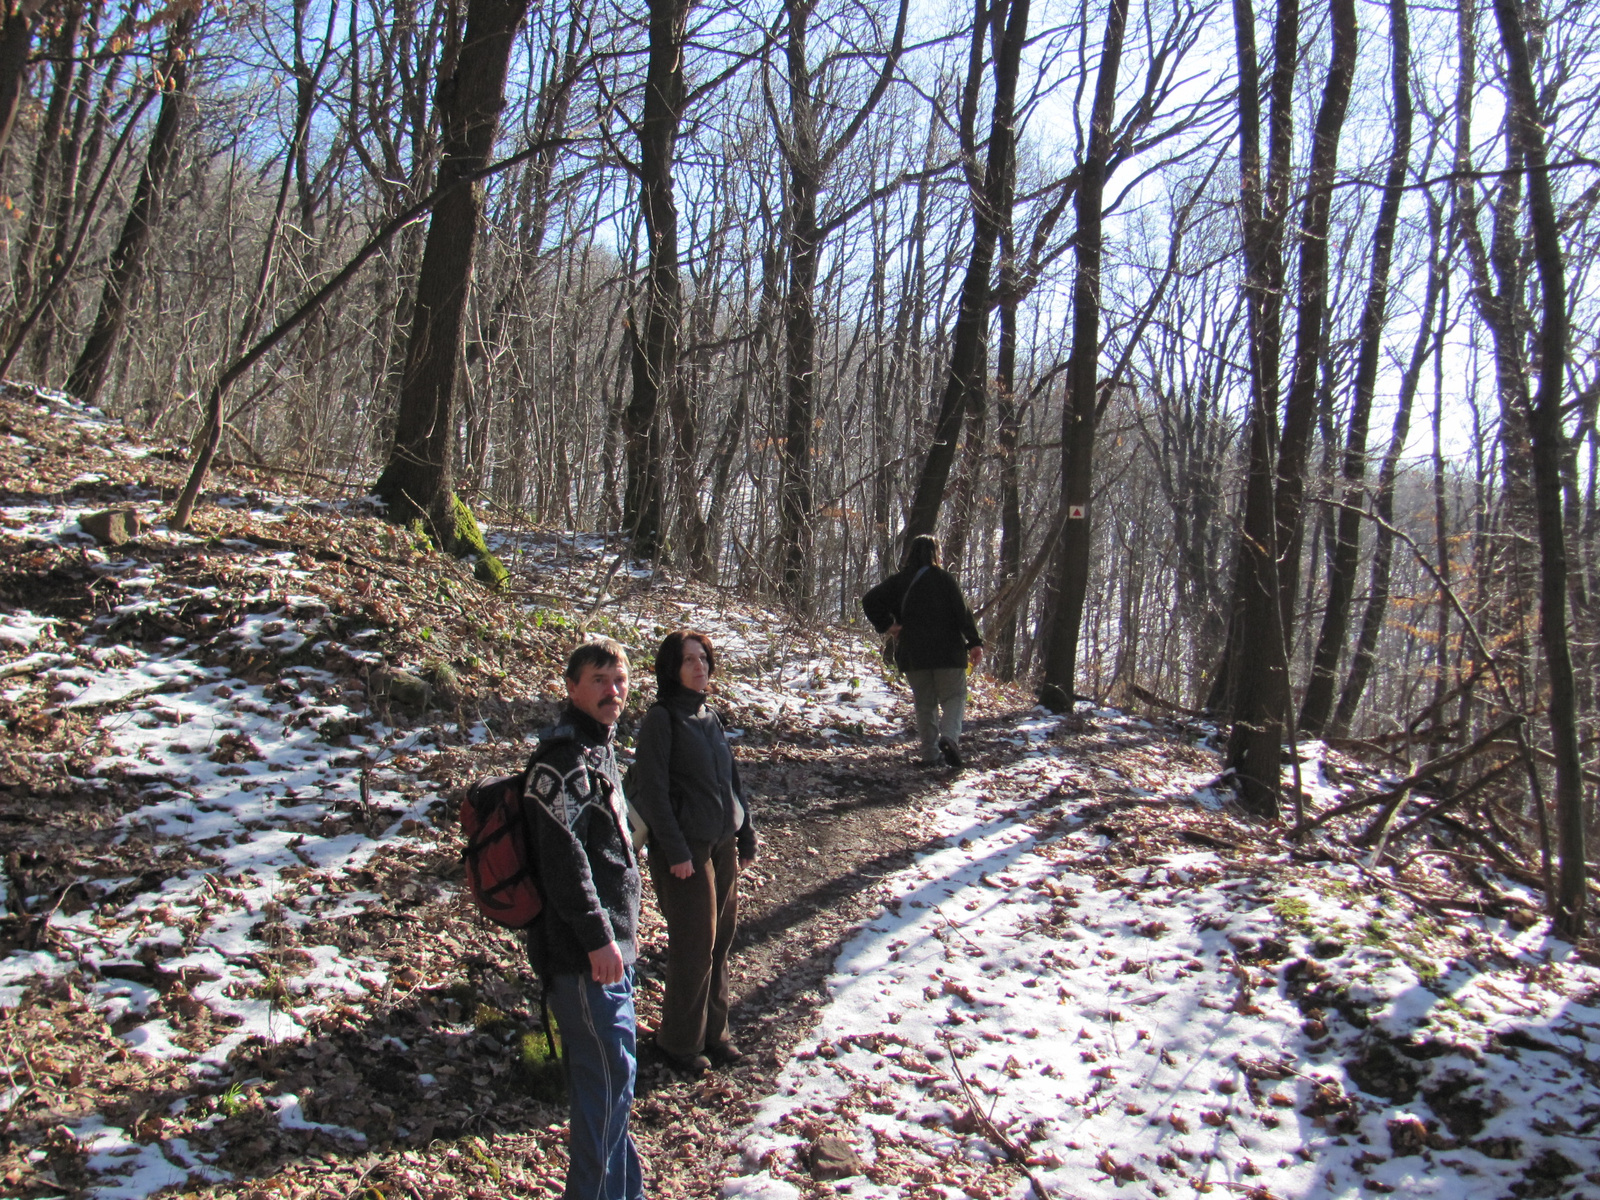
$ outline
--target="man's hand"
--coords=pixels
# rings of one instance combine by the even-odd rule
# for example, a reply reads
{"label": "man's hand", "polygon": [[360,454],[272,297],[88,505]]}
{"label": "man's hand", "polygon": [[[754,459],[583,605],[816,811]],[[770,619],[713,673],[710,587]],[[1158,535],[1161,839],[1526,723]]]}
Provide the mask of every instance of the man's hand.
{"label": "man's hand", "polygon": [[976,646],[969,649],[968,653],[969,665],[975,669],[982,658],[983,650],[982,646]]}
{"label": "man's hand", "polygon": [[889,627],[886,631],[887,636],[898,638],[902,630],[902,626],[898,621]]}
{"label": "man's hand", "polygon": [[624,975],[624,962],[619,949],[614,941],[597,950],[589,952],[592,978],[597,983],[604,985],[621,982]]}
{"label": "man's hand", "polygon": [[670,865],[669,870],[673,877],[684,881],[694,874],[695,869],[692,859]]}

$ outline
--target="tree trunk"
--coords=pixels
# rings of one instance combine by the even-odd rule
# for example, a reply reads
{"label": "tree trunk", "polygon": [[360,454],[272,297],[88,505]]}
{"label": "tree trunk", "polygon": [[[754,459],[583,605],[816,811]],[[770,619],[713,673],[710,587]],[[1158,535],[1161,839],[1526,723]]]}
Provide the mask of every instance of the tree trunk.
{"label": "tree trunk", "polygon": [[826,146],[821,144],[807,40],[813,0],[786,0],[787,32],[785,48],[789,101],[789,129],[777,131],[790,183],[787,206],[789,278],[784,310],[786,339],[784,435],[780,453],[779,514],[781,589],[790,607],[799,614],[810,612],[813,565],[814,470],[812,459],[812,435],[815,424],[815,289],[821,241],[844,220],[840,212],[825,221],[818,218],[818,199],[833,165],[858,134],[888,87],[902,50],[908,10],[907,0],[901,0],[896,28],[871,91],[841,133]]}
{"label": "tree trunk", "polygon": [[640,207],[650,251],[642,310],[633,341],[631,397],[622,417],[627,475],[624,496],[624,527],[637,557],[652,558],[659,554],[663,516],[663,490],[659,409],[664,390],[675,386],[678,354],[678,327],[681,305],[677,235],[678,214],[673,189],[673,164],[676,141],[686,99],[683,71],[683,41],[692,0],[649,0],[649,52],[642,117],[639,126],[640,158]]}
{"label": "tree trunk", "polygon": [[[1000,331],[996,367],[996,447],[999,460],[1000,504],[1000,536],[997,588],[1013,585],[1021,568],[1022,548],[1021,484],[1017,452],[1022,414],[1015,392],[1018,292],[1012,206],[1014,181],[1009,181],[1002,214],[1000,282]],[[1016,611],[1008,609],[990,629],[989,638],[993,648],[992,669],[999,679],[1008,683],[1016,678]]]}
{"label": "tree trunk", "polygon": [[1561,411],[1567,365],[1568,315],[1560,232],[1546,165],[1547,155],[1525,32],[1514,0],[1495,0],[1494,9],[1506,55],[1512,138],[1527,166],[1531,232],[1540,288],[1542,327],[1538,334],[1539,374],[1530,420],[1533,477],[1540,550],[1540,623],[1549,687],[1549,723],[1555,759],[1556,805],[1560,868],[1556,894],[1547,898],[1557,933],[1574,941],[1584,932],[1586,891],[1582,767],[1577,728],[1575,687],[1567,629],[1568,562],[1563,523],[1561,465],[1567,449]]}
{"label": "tree trunk", "polygon": [[9,141],[26,86],[29,53],[45,0],[21,0],[13,5],[8,5],[8,10],[0,26],[0,153],[4,150]]}
{"label": "tree trunk", "polygon": [[1239,74],[1241,182],[1251,396],[1245,505],[1233,587],[1223,701],[1231,726],[1226,762],[1234,772],[1243,806],[1256,815],[1275,817],[1280,782],[1283,723],[1288,696],[1285,642],[1279,600],[1273,479],[1278,428],[1276,406],[1282,266],[1280,248],[1292,135],[1292,79],[1297,56],[1298,7],[1292,0],[1280,4],[1276,27],[1267,179],[1263,187],[1259,143],[1260,119],[1253,11],[1249,0],[1234,0],[1234,14]]}
{"label": "tree trunk", "polygon": [[1390,0],[1391,82],[1395,136],[1374,232],[1369,288],[1360,321],[1357,360],[1342,472],[1345,484],[1344,507],[1336,514],[1334,542],[1329,558],[1328,597],[1298,728],[1308,736],[1320,735],[1332,710],[1337,670],[1344,647],[1359,558],[1360,514],[1354,510],[1360,505],[1366,473],[1366,440],[1386,317],[1388,280],[1398,215],[1409,160],[1413,112],[1409,87],[1410,51],[1407,0]]}
{"label": "tree trunk", "polygon": [[33,302],[41,278],[47,273],[40,264],[47,260],[43,245],[51,233],[45,219],[51,196],[50,189],[61,149],[66,114],[77,67],[77,43],[84,5],[78,3],[69,8],[51,40],[51,51],[55,61],[53,80],[34,148],[31,182],[27,202],[27,224],[13,269],[12,307],[6,321],[5,340],[11,342],[16,327]]}
{"label": "tree trunk", "polygon": [[1332,190],[1337,164],[1338,143],[1348,106],[1357,53],[1357,24],[1354,0],[1333,0],[1330,6],[1333,43],[1329,69],[1314,129],[1309,175],[1302,219],[1296,339],[1290,384],[1285,402],[1282,433],[1278,453],[1275,500],[1281,618],[1286,655],[1293,640],[1295,607],[1303,533],[1303,495],[1316,409],[1317,369],[1323,358],[1328,292],[1328,239]]}
{"label": "tree trunk", "polygon": [[[1000,209],[1015,162],[1015,93],[1029,13],[1029,0],[997,0],[989,19],[995,27],[1005,23],[994,62],[995,92],[987,159],[981,188],[972,188],[973,246],[952,335],[950,368],[928,451],[907,518],[904,539],[934,533],[966,413],[977,403],[973,396],[986,386],[986,345],[990,308],[990,278],[1001,225]],[[975,43],[981,43],[981,32],[975,30]]]}
{"label": "tree trunk", "polygon": [[1089,512],[1093,481],[1093,460],[1099,396],[1099,331],[1103,245],[1103,197],[1111,148],[1111,133],[1129,0],[1113,0],[1109,8],[1092,110],[1087,150],[1077,172],[1073,335],[1067,401],[1063,414],[1061,502],[1068,515],[1060,544],[1057,598],[1044,661],[1043,679],[1071,693],[1075,683],[1079,637],[1090,569],[1092,524]]}
{"label": "tree trunk", "polygon": [[811,440],[815,399],[815,290],[820,233],[816,216],[821,167],[806,39],[812,4],[803,0],[791,0],[785,6],[788,17],[786,52],[789,100],[789,125],[784,154],[789,178],[788,213],[788,279],[784,305],[785,350],[784,371],[785,416],[780,454],[779,513],[781,591],[795,613],[808,613],[814,503]]}
{"label": "tree trunk", "polygon": [[138,290],[144,258],[168,170],[174,157],[187,94],[190,42],[197,10],[185,9],[169,34],[167,55],[163,70],[167,83],[141,175],[110,262],[95,321],[68,379],[66,391],[89,404],[96,400],[123,329],[128,310]]}
{"label": "tree trunk", "polygon": [[[441,546],[452,548],[454,524],[450,514],[456,388],[467,303],[483,201],[482,183],[451,189],[438,202],[431,217],[418,283],[395,436],[389,461],[373,490],[388,503],[387,517],[399,524],[423,517]],[[437,102],[444,150],[438,176],[442,187],[487,165],[495,138],[512,44],[529,0],[470,0],[465,33],[453,74],[441,80]]]}
{"label": "tree trunk", "polygon": [[[1299,58],[1299,0],[1280,0],[1274,28],[1273,69],[1269,79],[1268,150],[1264,179],[1260,151],[1260,83],[1255,36],[1255,18],[1251,0],[1234,0],[1233,9],[1239,77],[1242,233],[1246,270],[1245,291],[1251,379],[1251,421],[1267,421],[1261,450],[1267,455],[1269,472],[1276,459],[1278,436],[1279,370],[1284,272],[1282,245],[1292,173],[1293,85]],[[1239,692],[1239,656],[1245,644],[1270,628],[1282,633],[1281,614],[1266,624],[1245,620],[1246,597],[1257,593],[1259,570],[1250,560],[1264,549],[1260,534],[1268,518],[1250,510],[1251,491],[1246,489],[1244,520],[1234,562],[1227,641],[1205,706],[1223,719],[1232,719],[1232,700]],[[1254,453],[1254,430],[1247,437]],[[1276,561],[1276,530],[1271,547]],[[1271,572],[1276,589],[1276,565]]]}
{"label": "tree trunk", "polygon": [[1430,214],[1432,239],[1427,289],[1417,337],[1400,382],[1398,400],[1389,445],[1379,470],[1374,508],[1380,521],[1374,543],[1367,602],[1350,668],[1333,716],[1326,729],[1331,736],[1347,736],[1376,662],[1378,641],[1383,628],[1390,592],[1390,577],[1395,537],[1390,531],[1399,463],[1409,432],[1409,422],[1422,368],[1426,361],[1431,339],[1433,353],[1440,353],[1446,314],[1441,313],[1439,330],[1431,329],[1448,271],[1448,251],[1442,243],[1439,211],[1435,207]]}

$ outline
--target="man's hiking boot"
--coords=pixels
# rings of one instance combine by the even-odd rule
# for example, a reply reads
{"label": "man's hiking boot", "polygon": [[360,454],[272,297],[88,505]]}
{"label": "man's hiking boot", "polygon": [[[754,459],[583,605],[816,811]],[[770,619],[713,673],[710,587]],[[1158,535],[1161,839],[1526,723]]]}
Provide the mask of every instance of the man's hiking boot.
{"label": "man's hiking boot", "polygon": [[732,1041],[724,1041],[707,1045],[704,1054],[715,1066],[724,1067],[737,1065],[744,1060],[745,1055]]}
{"label": "man's hiking boot", "polygon": [[955,744],[947,736],[940,736],[938,740],[938,748],[946,764],[953,770],[960,770],[964,766],[964,762]]}

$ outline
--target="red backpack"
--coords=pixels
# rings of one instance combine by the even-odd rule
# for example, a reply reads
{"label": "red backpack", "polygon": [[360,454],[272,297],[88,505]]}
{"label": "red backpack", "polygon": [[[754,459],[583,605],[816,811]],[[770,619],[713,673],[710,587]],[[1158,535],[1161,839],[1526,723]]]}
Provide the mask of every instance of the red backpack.
{"label": "red backpack", "polygon": [[460,810],[461,825],[467,840],[463,851],[468,889],[479,912],[490,921],[517,931],[531,924],[543,908],[530,838],[531,831],[524,804],[526,773],[482,781],[469,787]]}

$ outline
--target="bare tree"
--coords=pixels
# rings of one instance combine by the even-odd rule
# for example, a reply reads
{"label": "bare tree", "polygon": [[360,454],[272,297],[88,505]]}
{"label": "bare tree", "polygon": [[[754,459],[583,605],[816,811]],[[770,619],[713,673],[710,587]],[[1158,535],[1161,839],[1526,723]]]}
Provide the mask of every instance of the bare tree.
{"label": "bare tree", "polygon": [[1366,472],[1366,440],[1385,327],[1393,247],[1410,155],[1413,111],[1409,82],[1411,65],[1409,23],[1406,0],[1390,0],[1391,87],[1394,137],[1372,241],[1369,287],[1361,317],[1352,402],[1346,432],[1342,473],[1345,485],[1344,504],[1336,517],[1337,527],[1328,566],[1328,597],[1299,720],[1299,727],[1310,736],[1320,734],[1332,710],[1337,670],[1343,649],[1358,563],[1360,524],[1357,508]]}
{"label": "bare tree", "polygon": [[169,32],[167,53],[162,68],[164,87],[160,109],[147,151],[145,163],[112,256],[94,323],[67,381],[67,391],[88,403],[94,402],[100,390],[125,321],[126,312],[138,287],[157,207],[176,152],[179,132],[185,114],[196,9],[185,9]]}
{"label": "bare tree", "polygon": [[788,278],[784,304],[785,358],[785,412],[780,457],[780,546],[782,587],[789,604],[802,613],[810,608],[811,549],[814,497],[812,462],[812,434],[815,417],[815,293],[818,260],[823,240],[865,205],[845,203],[825,218],[818,215],[818,198],[840,156],[851,146],[885,93],[902,53],[909,0],[899,0],[894,28],[870,91],[835,137],[827,137],[807,39],[815,0],[784,0],[782,37],[787,89],[787,120],[780,119],[770,88],[765,92],[788,175],[786,210]]}
{"label": "bare tree", "polygon": [[[973,27],[966,86],[961,111],[962,148],[971,202],[973,228],[972,248],[951,339],[950,365],[931,439],[906,520],[905,538],[934,532],[966,414],[981,404],[987,369],[986,344],[990,314],[991,276],[996,246],[1005,218],[1002,212],[1014,170],[1015,98],[1022,50],[1026,42],[1029,0],[997,0],[990,6],[979,0]],[[993,63],[995,87],[988,151],[981,178],[977,170],[975,124],[986,34],[995,40]],[[1126,1],[1118,0],[1125,21]]]}
{"label": "bare tree", "polygon": [[[455,400],[468,289],[472,273],[483,198],[479,187],[465,186],[448,189],[432,213],[421,270],[395,436],[388,463],[373,490],[387,502],[389,519],[402,523],[423,518],[439,545],[453,549],[456,541],[452,481]],[[463,39],[451,73],[443,73],[438,101],[444,148],[439,180],[447,185],[484,168],[494,145],[513,38],[527,11],[527,0],[470,0]]]}
{"label": "bare tree", "polygon": [[1556,893],[1547,899],[1555,927],[1564,936],[1575,939],[1584,932],[1587,890],[1582,765],[1577,732],[1576,696],[1567,625],[1568,560],[1563,520],[1561,471],[1567,448],[1562,417],[1567,372],[1568,326],[1566,282],[1560,238],[1547,165],[1544,120],[1534,82],[1523,17],[1513,0],[1495,0],[1494,9],[1506,58],[1511,143],[1528,169],[1529,217],[1541,298],[1538,385],[1528,417],[1540,557],[1540,624],[1550,696],[1548,720],[1554,752],[1556,780],[1555,807],[1560,850],[1560,874]]}

